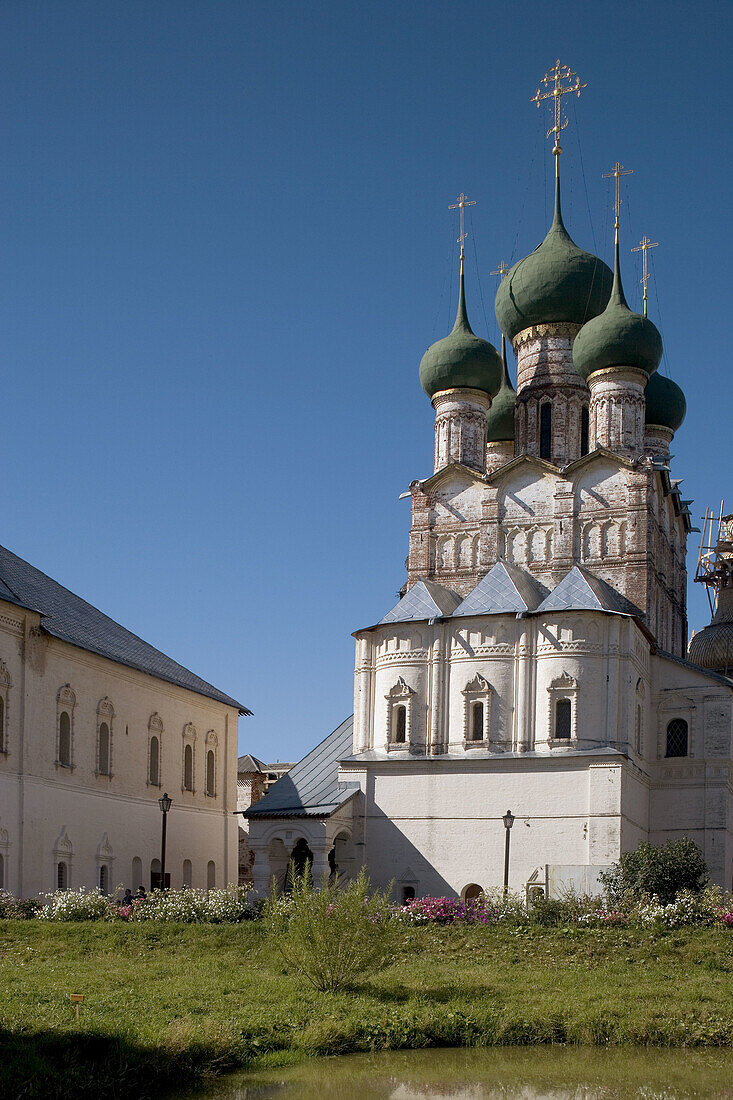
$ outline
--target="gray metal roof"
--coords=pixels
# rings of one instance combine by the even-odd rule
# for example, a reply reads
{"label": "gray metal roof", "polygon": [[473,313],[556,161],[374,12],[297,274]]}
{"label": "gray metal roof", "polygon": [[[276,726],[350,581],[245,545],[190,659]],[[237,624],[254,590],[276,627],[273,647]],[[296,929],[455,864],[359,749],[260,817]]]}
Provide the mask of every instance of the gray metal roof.
{"label": "gray metal roof", "polygon": [[380,625],[395,622],[417,621],[435,618],[448,617],[453,614],[460,601],[460,596],[451,590],[430,581],[419,580],[380,621]]}
{"label": "gray metal roof", "polygon": [[247,818],[253,817],[328,816],[358,791],[358,784],[346,784],[338,782],[338,764],[341,759],[352,754],[353,715],[344,722],[275,783],[267,794],[244,813]]}
{"label": "gray metal roof", "polygon": [[238,757],[238,763],[237,768],[238,774],[243,773],[262,773],[268,770],[267,765],[251,754],[245,754]]}
{"label": "gray metal roof", "polygon": [[72,645],[238,709],[243,714],[252,714],[247,708],[159,651],[4,547],[0,547],[0,599],[20,607],[36,611],[41,617],[41,627],[48,634]]}
{"label": "gray metal roof", "polygon": [[598,610],[624,614],[628,614],[629,610],[621,598],[608,584],[585,569],[575,565],[571,569],[541,604],[537,607],[538,612],[573,610]]}
{"label": "gray metal roof", "polygon": [[510,613],[518,613],[535,610],[547,595],[547,590],[534,578],[519,568],[499,560],[463,601],[453,613],[454,617],[488,614]]}

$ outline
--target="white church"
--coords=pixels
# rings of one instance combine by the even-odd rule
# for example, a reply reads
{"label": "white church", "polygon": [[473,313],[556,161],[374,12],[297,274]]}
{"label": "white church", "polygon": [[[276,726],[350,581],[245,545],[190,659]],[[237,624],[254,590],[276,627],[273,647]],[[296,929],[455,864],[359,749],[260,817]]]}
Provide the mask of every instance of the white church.
{"label": "white church", "polygon": [[639,844],[689,836],[702,848],[714,882],[733,887],[733,542],[722,541],[711,583],[720,591],[716,617],[687,650],[686,545],[692,518],[670,469],[670,445],[686,414],[682,389],[657,371],[662,355],[662,338],[651,320],[628,309],[621,282],[617,200],[614,270],[573,242],[562,220],[559,166],[562,94],[580,90],[577,78],[558,63],[543,82],[554,107],[555,216],[543,243],[504,274],[496,296],[496,317],[517,358],[515,392],[502,354],[471,331],[466,307],[462,241],[458,310],[453,331],[428,349],[420,365],[420,381],[435,410],[434,470],[409,486],[412,503],[407,579],[399,603],[356,632],[354,713],[247,811],[256,887],[265,893],[273,876],[282,888],[290,861],[312,860],[313,874],[354,875],[362,865],[379,887],[394,882],[400,899],[426,895],[473,895],[504,883],[507,825],[512,826],[508,884],[514,890],[597,890],[599,871]]}

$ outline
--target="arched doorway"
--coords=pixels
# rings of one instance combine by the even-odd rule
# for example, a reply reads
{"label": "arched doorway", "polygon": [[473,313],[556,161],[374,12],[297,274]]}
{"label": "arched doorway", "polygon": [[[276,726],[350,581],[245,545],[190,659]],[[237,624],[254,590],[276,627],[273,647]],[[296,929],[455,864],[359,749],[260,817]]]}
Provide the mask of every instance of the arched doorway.
{"label": "arched doorway", "polygon": [[480,885],[473,883],[465,886],[461,894],[463,902],[469,902],[477,900],[483,896],[483,890]]}
{"label": "arched doorway", "polygon": [[305,838],[299,838],[292,850],[290,857],[294,875],[300,877],[307,875],[310,876],[314,856]]}

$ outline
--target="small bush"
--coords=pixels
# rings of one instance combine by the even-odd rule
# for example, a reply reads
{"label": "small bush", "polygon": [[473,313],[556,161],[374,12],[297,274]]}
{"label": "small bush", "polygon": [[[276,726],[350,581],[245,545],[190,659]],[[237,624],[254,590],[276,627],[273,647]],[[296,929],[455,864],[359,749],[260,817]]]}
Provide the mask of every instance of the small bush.
{"label": "small bush", "polygon": [[129,907],[120,907],[120,915],[125,919],[137,921],[158,920],[186,923],[237,923],[255,918],[258,914],[256,906],[248,900],[251,892],[249,888],[232,886],[227,889],[212,889],[208,891],[190,888],[180,890],[154,891],[141,900],[135,899]]}
{"label": "small bush", "polygon": [[366,975],[371,975],[392,963],[401,951],[402,933],[399,923],[393,919],[388,893],[372,892],[364,870],[344,887],[325,881],[316,889],[308,876],[294,874],[291,899],[284,903],[274,892],[265,909],[265,919],[272,942],[287,966],[320,991],[333,992]]}
{"label": "small bush", "polygon": [[41,906],[37,914],[40,919],[51,921],[111,920],[116,916],[116,907],[111,899],[103,894],[96,888],[87,892],[83,887],[76,890],[58,891],[45,895],[46,901]]}
{"label": "small bush", "polygon": [[611,905],[622,905],[625,899],[630,898],[637,903],[654,896],[663,905],[672,903],[681,891],[699,893],[707,882],[708,872],[703,853],[691,839],[685,837],[678,841],[670,841],[661,847],[645,843],[640,844],[635,851],[623,854],[618,862],[600,876]]}

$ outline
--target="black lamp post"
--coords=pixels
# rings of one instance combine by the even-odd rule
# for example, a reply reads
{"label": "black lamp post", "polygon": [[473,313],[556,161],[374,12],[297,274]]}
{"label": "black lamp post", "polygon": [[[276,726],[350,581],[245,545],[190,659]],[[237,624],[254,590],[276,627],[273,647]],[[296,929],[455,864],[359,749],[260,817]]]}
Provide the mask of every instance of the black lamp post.
{"label": "black lamp post", "polygon": [[508,892],[509,874],[510,840],[510,832],[515,820],[515,818],[511,811],[507,811],[503,817],[503,821],[505,829],[505,849],[504,872],[504,895],[506,896]]}
{"label": "black lamp post", "polygon": [[158,800],[160,809],[162,813],[161,863],[161,889],[165,890],[166,840],[167,815],[172,805],[172,800],[166,793]]}

